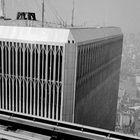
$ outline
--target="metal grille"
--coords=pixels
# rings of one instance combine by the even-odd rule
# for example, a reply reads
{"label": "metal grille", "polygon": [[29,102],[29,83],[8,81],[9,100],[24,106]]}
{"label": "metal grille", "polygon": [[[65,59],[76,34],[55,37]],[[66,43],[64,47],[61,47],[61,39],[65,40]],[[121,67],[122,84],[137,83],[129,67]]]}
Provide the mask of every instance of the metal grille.
{"label": "metal grille", "polygon": [[62,64],[63,50],[63,46],[57,46],[42,44],[35,44],[16,42],[11,42],[1,41],[0,44],[0,109],[27,114],[44,117],[60,120],[62,119],[61,113],[62,109]]}

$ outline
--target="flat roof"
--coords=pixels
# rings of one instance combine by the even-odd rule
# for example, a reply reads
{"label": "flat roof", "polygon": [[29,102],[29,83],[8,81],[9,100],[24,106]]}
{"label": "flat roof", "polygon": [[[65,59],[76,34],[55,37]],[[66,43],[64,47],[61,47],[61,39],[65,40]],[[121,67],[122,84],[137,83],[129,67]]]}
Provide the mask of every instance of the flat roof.
{"label": "flat roof", "polygon": [[102,39],[111,37],[119,35],[122,35],[121,29],[118,27],[102,27],[98,28],[91,27],[87,28],[72,28],[70,29],[73,36],[75,40],[75,42],[82,42],[91,40]]}
{"label": "flat roof", "polygon": [[67,29],[48,28],[43,28],[31,27],[27,27],[11,26],[0,26],[0,39],[2,39],[7,40],[5,39],[12,40],[26,41],[37,42],[55,42],[66,43],[68,39],[69,33],[70,31]]}
{"label": "flat roof", "polygon": [[63,43],[67,43],[69,39],[70,40],[74,40],[75,42],[76,43],[83,42],[91,40],[95,40],[97,39],[110,37],[122,34],[121,29],[117,27],[111,27],[93,28],[48,28],[30,27],[12,26],[0,26],[0,39],[3,40],[12,40],[37,42],[48,42]]}

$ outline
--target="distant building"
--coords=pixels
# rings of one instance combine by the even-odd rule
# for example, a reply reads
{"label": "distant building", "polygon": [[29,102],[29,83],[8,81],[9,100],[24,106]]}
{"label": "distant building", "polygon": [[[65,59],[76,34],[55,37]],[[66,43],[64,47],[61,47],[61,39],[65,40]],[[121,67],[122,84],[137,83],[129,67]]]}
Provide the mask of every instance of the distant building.
{"label": "distant building", "polygon": [[139,98],[140,100],[140,75],[136,75],[136,85],[137,93],[136,91],[137,98]]}
{"label": "distant building", "polygon": [[40,28],[26,27],[4,26],[0,26],[0,109],[19,113],[29,114],[31,115],[77,123],[111,130],[115,129],[116,112],[118,95],[119,77],[122,49],[122,45],[123,37],[120,28],[113,27],[103,28]]}
{"label": "distant building", "polygon": [[137,109],[134,114],[135,127],[134,128],[135,134],[138,136],[140,136],[140,109]]}

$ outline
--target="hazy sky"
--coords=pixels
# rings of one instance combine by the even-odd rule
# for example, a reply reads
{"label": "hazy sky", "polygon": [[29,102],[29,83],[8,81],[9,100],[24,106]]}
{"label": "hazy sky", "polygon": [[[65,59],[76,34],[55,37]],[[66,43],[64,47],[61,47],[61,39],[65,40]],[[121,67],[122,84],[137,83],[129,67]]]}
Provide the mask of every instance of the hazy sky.
{"label": "hazy sky", "polygon": [[[140,0],[75,0],[75,16],[74,21],[76,25],[83,25],[90,26],[88,25],[99,26],[108,26],[106,25],[113,26],[118,26],[122,28],[124,32],[132,32],[136,33],[140,32]],[[6,0],[6,13],[7,17],[16,18],[16,15],[17,11],[35,11],[38,19],[41,19],[41,4],[42,0]],[[61,17],[68,23],[70,23],[71,19],[72,7],[73,0],[45,0],[45,6],[46,6],[45,10],[45,14],[46,20],[55,20],[55,19],[50,9],[56,9],[56,10]]]}

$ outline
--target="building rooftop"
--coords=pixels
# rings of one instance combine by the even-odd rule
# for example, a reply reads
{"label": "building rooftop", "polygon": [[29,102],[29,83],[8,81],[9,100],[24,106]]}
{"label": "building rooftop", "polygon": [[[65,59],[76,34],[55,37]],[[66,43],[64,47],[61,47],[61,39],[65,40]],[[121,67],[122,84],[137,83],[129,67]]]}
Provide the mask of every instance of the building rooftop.
{"label": "building rooftop", "polygon": [[93,40],[97,40],[103,38],[108,38],[114,36],[121,35],[122,33],[120,28],[118,27],[104,27],[96,28],[90,27],[88,28],[71,28],[70,30],[75,40],[75,42],[83,42]]}
{"label": "building rooftop", "polygon": [[109,38],[113,36],[121,35],[122,33],[120,28],[116,27],[110,27],[92,28],[54,28],[46,27],[42,28],[38,27],[31,27],[13,26],[0,26],[0,39],[3,40],[7,39],[10,40],[21,41],[38,42],[42,42],[49,43],[47,42],[56,43],[66,43],[69,41],[74,41],[76,43],[84,42],[88,41],[101,39],[104,38]]}

